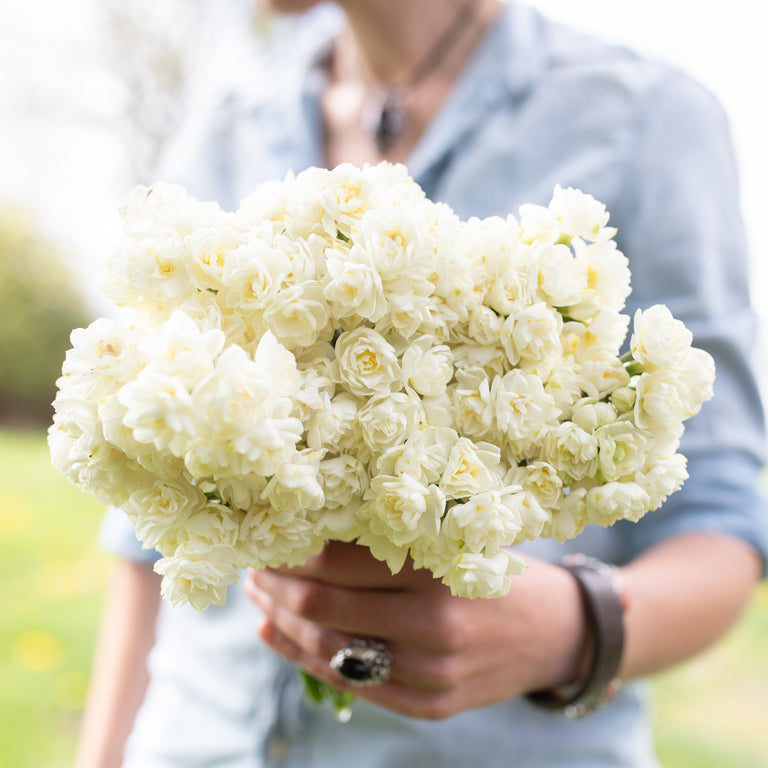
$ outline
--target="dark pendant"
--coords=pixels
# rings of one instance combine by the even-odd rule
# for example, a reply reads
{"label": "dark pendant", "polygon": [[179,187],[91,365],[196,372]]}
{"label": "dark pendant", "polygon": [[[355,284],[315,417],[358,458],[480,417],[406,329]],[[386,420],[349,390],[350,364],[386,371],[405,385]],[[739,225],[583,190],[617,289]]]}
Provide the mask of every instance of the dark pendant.
{"label": "dark pendant", "polygon": [[383,154],[393,145],[402,134],[405,122],[405,114],[394,91],[384,90],[372,95],[366,110],[366,126],[371,132],[378,151]]}

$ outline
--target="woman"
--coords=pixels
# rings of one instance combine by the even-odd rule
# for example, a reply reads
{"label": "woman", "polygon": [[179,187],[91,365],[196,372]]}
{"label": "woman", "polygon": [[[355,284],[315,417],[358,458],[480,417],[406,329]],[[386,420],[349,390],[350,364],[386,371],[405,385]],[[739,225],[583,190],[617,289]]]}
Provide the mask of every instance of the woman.
{"label": "woman", "polygon": [[[77,766],[138,768],[211,766],[328,765],[342,760],[364,766],[655,766],[642,683],[628,682],[615,694],[614,674],[629,682],[686,658],[712,642],[735,621],[765,569],[767,513],[756,489],[763,451],[760,402],[746,361],[754,328],[732,158],[723,116],[707,92],[678,72],[550,23],[528,8],[485,0],[340,0],[341,17],[309,45],[299,36],[284,67],[251,95],[244,88],[213,112],[207,129],[180,143],[184,182],[194,194],[232,208],[260,181],[314,165],[402,160],[430,198],[449,203],[462,218],[515,212],[522,202],[548,202],[555,184],[576,186],[605,202],[634,276],[629,311],[663,301],[694,333],[696,344],[712,353],[719,367],[714,400],[689,424],[683,444],[691,479],[662,509],[639,522],[586,532],[564,547],[546,539],[524,547],[529,567],[503,599],[471,601],[453,598],[428,574],[406,569],[395,578],[362,548],[335,543],[300,569],[248,574],[224,606],[199,613],[162,607],[153,637],[158,584],[121,519],[113,514],[104,528],[109,547],[127,556],[112,593]],[[351,722],[339,724],[326,711],[306,705],[292,663],[359,696]],[[621,567],[609,579],[602,568],[565,569],[557,563],[565,552],[580,552]],[[371,669],[354,644],[355,638],[375,638],[385,646],[380,668]],[[369,686],[352,686],[343,660],[352,657]],[[275,10],[308,10],[313,1],[274,2]],[[140,671],[152,642],[149,687]],[[143,700],[121,764],[124,739]],[[587,718],[564,717],[595,709]],[[320,24],[310,11],[308,27]]]}

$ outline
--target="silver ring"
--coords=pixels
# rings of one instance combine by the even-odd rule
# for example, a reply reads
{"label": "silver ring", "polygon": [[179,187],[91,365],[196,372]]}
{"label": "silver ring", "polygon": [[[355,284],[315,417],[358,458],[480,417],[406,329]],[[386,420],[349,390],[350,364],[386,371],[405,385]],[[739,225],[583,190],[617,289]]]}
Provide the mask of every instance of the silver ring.
{"label": "silver ring", "polygon": [[392,655],[381,641],[368,638],[354,638],[336,652],[330,661],[330,666],[354,685],[359,686],[375,686],[383,684],[389,679],[390,674]]}

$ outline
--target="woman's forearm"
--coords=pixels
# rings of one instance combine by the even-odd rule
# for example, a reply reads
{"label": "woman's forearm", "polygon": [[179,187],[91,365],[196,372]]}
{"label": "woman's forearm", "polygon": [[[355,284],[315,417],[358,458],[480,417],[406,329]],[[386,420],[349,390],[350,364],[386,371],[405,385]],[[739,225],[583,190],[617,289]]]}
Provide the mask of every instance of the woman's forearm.
{"label": "woman's forearm", "polygon": [[82,722],[74,768],[118,768],[122,761],[123,747],[146,689],[147,679],[146,659],[154,641],[154,631],[160,592],[160,579],[150,565],[121,561],[116,567],[108,590],[94,664],[90,690]]}
{"label": "woman's forearm", "polygon": [[722,534],[688,533],[671,538],[650,549],[622,570],[627,601],[625,654],[621,674],[625,679],[650,674],[682,661],[707,647],[730,628],[747,605],[760,575],[762,565],[756,551],[746,542]]}

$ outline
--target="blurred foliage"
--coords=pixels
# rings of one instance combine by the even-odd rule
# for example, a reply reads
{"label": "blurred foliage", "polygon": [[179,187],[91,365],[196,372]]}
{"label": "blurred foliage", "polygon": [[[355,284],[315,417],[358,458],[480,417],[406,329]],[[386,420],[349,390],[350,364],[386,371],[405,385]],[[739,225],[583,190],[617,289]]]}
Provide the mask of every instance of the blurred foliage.
{"label": "blurred foliage", "polygon": [[52,416],[51,403],[55,395],[55,382],[60,373],[71,330],[88,324],[90,320],[84,301],[66,264],[64,254],[38,234],[22,211],[12,208],[0,208],[0,422],[47,424]]}

